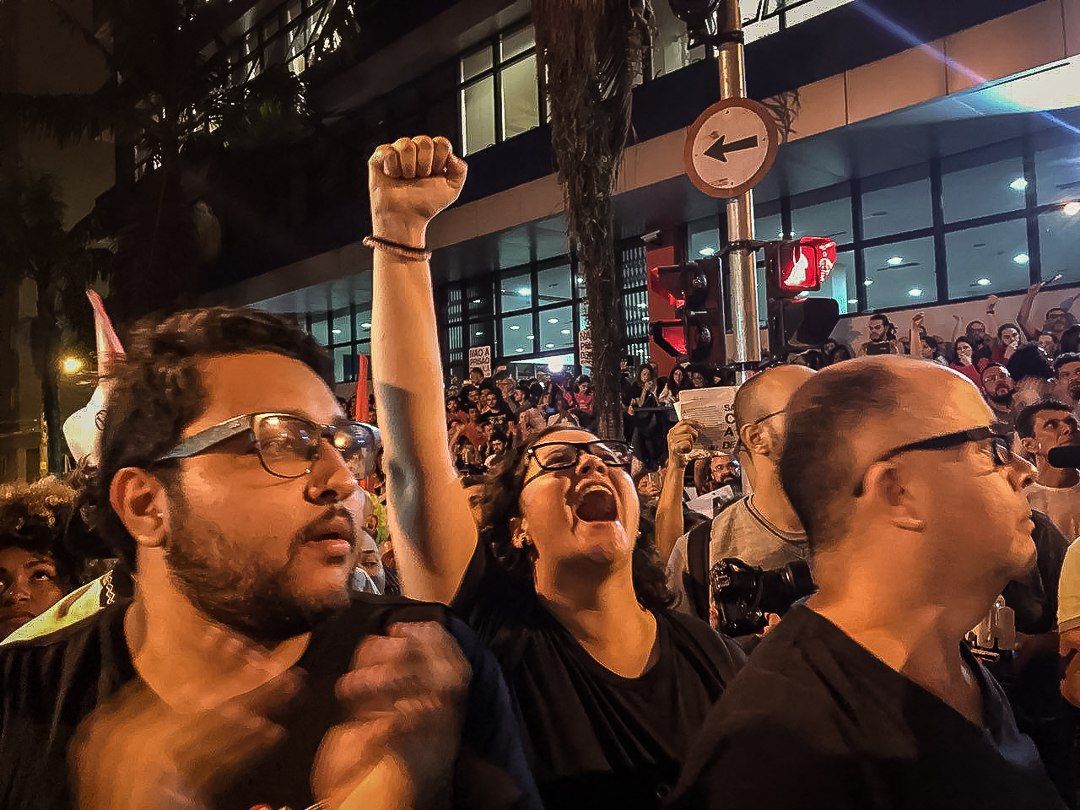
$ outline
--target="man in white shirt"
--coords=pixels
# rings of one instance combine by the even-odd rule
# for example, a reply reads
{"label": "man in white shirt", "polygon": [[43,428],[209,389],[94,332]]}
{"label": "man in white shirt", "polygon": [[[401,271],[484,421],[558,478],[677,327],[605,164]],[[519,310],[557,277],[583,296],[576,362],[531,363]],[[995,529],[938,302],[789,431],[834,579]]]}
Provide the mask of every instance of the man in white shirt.
{"label": "man in white shirt", "polygon": [[1026,489],[1025,493],[1032,508],[1047,514],[1066,537],[1072,540],[1080,535],[1080,471],[1074,468],[1060,469],[1049,464],[1048,455],[1053,448],[1080,444],[1080,425],[1068,404],[1055,400],[1043,400],[1023,409],[1017,417],[1017,428],[1023,451],[1031,457],[1037,468],[1037,480]]}

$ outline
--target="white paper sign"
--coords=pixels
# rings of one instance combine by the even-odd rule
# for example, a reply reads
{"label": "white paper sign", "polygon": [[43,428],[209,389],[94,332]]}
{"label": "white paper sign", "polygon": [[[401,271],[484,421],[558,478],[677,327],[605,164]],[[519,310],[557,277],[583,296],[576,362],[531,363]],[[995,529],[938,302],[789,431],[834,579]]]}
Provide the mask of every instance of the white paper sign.
{"label": "white paper sign", "polygon": [[482,370],[485,377],[491,377],[492,373],[491,360],[492,352],[492,348],[489,344],[488,346],[471,347],[468,352],[468,365],[469,369],[478,368]]}
{"label": "white paper sign", "polygon": [[592,366],[593,361],[592,350],[591,332],[589,328],[585,328],[579,334],[579,364],[582,366]]}
{"label": "white paper sign", "polygon": [[698,457],[714,452],[734,453],[738,440],[733,407],[737,386],[682,390],[675,407],[679,420],[692,420],[698,422],[702,428],[694,447],[697,453],[691,452],[690,457]]}

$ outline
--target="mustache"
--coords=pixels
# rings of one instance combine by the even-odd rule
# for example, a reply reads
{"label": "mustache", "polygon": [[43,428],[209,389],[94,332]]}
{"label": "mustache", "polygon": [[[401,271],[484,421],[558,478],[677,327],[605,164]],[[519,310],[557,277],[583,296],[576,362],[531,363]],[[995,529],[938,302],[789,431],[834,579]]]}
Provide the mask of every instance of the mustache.
{"label": "mustache", "polygon": [[338,504],[329,508],[318,518],[310,523],[298,533],[298,544],[328,534],[339,534],[348,540],[351,548],[355,549],[358,537],[356,517],[344,506]]}

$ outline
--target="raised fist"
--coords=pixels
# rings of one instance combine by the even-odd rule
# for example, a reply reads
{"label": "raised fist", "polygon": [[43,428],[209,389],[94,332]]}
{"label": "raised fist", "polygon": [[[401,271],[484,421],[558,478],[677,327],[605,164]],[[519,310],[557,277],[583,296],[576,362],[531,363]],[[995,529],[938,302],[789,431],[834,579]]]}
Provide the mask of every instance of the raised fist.
{"label": "raised fist", "polygon": [[453,154],[451,143],[444,137],[417,136],[399,139],[392,144],[385,144],[376,148],[369,161],[369,188],[374,236],[415,247],[424,246],[427,225],[434,217],[457,199],[465,181],[467,170],[465,162]]}

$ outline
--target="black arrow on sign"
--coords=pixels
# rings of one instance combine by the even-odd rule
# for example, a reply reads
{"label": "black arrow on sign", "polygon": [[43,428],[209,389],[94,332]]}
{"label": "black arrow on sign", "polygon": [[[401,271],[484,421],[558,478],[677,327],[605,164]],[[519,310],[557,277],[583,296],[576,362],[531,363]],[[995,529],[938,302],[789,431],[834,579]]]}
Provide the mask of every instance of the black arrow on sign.
{"label": "black arrow on sign", "polygon": [[722,162],[727,162],[727,154],[733,152],[756,148],[759,142],[758,137],[755,135],[725,144],[725,136],[721,135],[704,153],[705,155]]}

